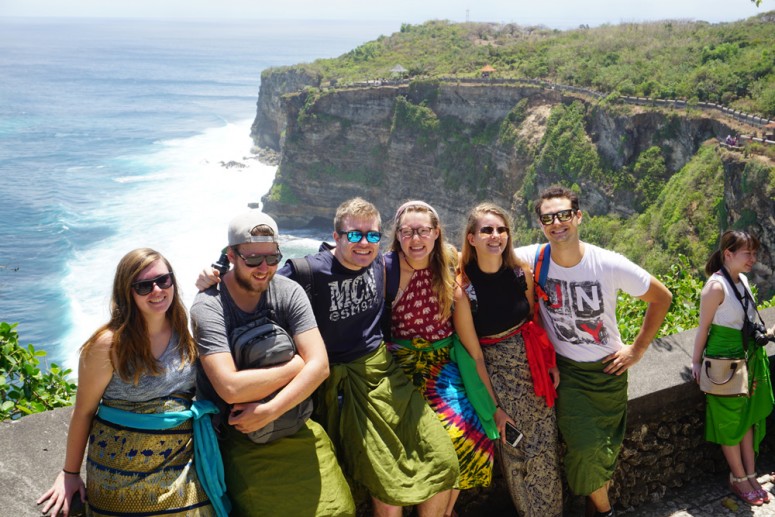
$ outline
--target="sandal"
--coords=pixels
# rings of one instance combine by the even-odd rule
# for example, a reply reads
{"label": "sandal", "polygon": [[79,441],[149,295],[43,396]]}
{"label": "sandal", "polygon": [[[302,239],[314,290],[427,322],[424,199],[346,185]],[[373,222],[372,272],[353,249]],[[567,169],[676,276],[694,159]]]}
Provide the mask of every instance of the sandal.
{"label": "sandal", "polygon": [[[760,485],[759,488],[755,488],[754,490],[759,497],[763,503],[769,503],[772,499],[769,492],[763,489]],[[757,473],[747,474],[746,478],[750,481],[753,480],[758,484]]]}
{"label": "sandal", "polygon": [[745,502],[753,506],[760,506],[763,504],[763,500],[755,489],[753,490],[745,492],[737,486],[740,483],[749,481],[747,476],[736,478],[730,471],[729,480],[729,485],[730,489],[734,494]]}

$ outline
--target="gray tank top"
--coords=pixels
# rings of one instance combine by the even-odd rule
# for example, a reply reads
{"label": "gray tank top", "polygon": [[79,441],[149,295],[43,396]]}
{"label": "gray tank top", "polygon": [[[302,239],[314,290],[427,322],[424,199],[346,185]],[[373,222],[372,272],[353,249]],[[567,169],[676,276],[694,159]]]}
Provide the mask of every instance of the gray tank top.
{"label": "gray tank top", "polygon": [[179,351],[179,342],[177,334],[173,333],[166,349],[158,360],[162,370],[159,375],[153,375],[145,374],[140,376],[138,384],[134,384],[132,379],[125,381],[115,371],[102,397],[107,400],[123,400],[131,402],[142,402],[175,394],[193,396],[194,392],[196,370],[192,364],[188,363],[181,367],[182,362]]}

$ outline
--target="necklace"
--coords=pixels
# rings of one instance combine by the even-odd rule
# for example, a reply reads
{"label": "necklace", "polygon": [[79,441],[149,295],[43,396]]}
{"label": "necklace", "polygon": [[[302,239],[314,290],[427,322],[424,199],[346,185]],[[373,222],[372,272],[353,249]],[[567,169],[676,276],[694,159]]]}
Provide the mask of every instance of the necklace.
{"label": "necklace", "polygon": [[408,259],[404,253],[401,253],[401,255],[404,260],[404,261],[409,268],[414,272],[416,272],[420,270],[427,269],[427,265],[423,267],[417,268],[413,267],[409,262]]}

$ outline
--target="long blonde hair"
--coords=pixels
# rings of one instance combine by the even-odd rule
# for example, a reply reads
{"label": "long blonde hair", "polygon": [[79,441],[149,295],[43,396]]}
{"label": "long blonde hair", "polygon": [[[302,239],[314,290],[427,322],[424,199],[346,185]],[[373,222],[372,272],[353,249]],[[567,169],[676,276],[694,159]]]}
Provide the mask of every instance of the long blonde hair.
{"label": "long blonde hair", "polygon": [[394,220],[393,237],[390,250],[397,252],[401,251],[398,229],[403,215],[410,212],[427,213],[431,220],[432,227],[438,230],[439,235],[435,242],[429,258],[429,265],[432,275],[432,288],[438,300],[440,311],[439,318],[443,320],[451,317],[455,285],[454,269],[457,252],[454,247],[445,242],[443,228],[440,223],[439,217],[435,210],[424,202],[410,202],[404,204],[398,211]]}
{"label": "long blonde hair", "polygon": [[193,363],[197,356],[196,344],[189,330],[187,314],[179,295],[179,291],[172,267],[168,261],[158,252],[149,248],[139,248],[129,252],[120,260],[115,273],[110,307],[111,311],[110,320],[91,335],[82,347],[82,353],[87,352],[106,331],[112,332],[111,359],[115,370],[124,381],[132,379],[136,384],[142,374],[158,375],[162,370],[152,352],[146,322],[135,303],[132,294],[132,284],[140,273],[157,260],[162,260],[173,275],[173,301],[165,314],[173,330],[178,336],[180,356],[183,362]]}

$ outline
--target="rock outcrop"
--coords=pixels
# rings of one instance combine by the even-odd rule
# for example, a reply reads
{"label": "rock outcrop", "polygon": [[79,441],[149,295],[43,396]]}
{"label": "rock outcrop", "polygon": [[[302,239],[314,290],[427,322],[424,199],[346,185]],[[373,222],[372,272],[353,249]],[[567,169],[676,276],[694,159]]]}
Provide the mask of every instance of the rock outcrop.
{"label": "rock outcrop", "polygon": [[[408,197],[422,197],[439,209],[450,227],[458,228],[466,211],[477,202],[487,198],[525,215],[526,200],[520,198],[528,170],[535,159],[553,107],[580,101],[588,112],[584,129],[606,168],[617,169],[631,165],[645,149],[655,145],[665,148],[667,170],[673,174],[689,161],[703,141],[731,132],[729,126],[710,118],[688,118],[676,114],[637,110],[608,109],[587,99],[529,86],[436,83],[320,91],[299,91],[285,95],[262,84],[254,141],[258,144],[281,141],[274,128],[285,127],[282,156],[274,190],[265,200],[265,205],[286,227],[302,227],[330,220],[338,203],[356,194],[375,200],[379,208],[387,213]],[[590,178],[583,188],[590,212],[633,214],[633,203],[626,190],[613,197],[611,190]],[[514,125],[515,136],[504,138],[504,123],[523,99],[525,108]],[[563,179],[549,171],[537,171],[536,188]],[[282,107],[271,110],[271,123],[265,121],[269,112],[260,106],[277,105],[277,98],[282,98]],[[284,124],[279,122],[279,113],[285,113]],[[269,95],[275,100],[263,101],[263,95]]]}

